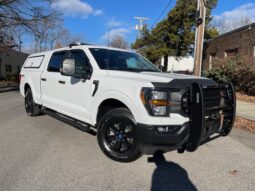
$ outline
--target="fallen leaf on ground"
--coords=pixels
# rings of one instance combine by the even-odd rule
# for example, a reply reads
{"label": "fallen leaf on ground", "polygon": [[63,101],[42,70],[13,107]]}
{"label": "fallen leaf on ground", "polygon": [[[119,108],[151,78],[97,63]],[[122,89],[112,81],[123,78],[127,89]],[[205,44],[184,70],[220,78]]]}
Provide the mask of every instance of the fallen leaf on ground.
{"label": "fallen leaf on ground", "polygon": [[245,94],[238,92],[237,91],[236,96],[237,100],[249,102],[255,102],[255,96],[249,96]]}
{"label": "fallen leaf on ground", "polygon": [[234,126],[239,128],[244,129],[253,133],[255,133],[255,121],[250,120],[246,119],[245,119],[241,117],[236,116],[236,117],[235,121]]}
{"label": "fallen leaf on ground", "polygon": [[230,175],[236,176],[237,174],[237,170],[233,170],[228,172],[230,173],[228,174],[232,174]]}

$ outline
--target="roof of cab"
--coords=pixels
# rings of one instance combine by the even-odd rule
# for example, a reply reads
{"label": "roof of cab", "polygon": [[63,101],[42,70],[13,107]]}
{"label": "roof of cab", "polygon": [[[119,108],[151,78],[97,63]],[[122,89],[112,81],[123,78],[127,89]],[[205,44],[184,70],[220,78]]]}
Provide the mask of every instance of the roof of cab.
{"label": "roof of cab", "polygon": [[31,54],[31,55],[28,56],[31,57],[39,56],[43,55],[52,54],[54,52],[66,50],[76,47],[79,48],[83,47],[92,48],[99,48],[104,49],[115,50],[127,52],[134,52],[133,50],[129,49],[123,49],[111,47],[100,45],[85,44],[81,43],[83,44],[71,44],[68,46],[56,49],[55,49],[48,51],[40,52]]}

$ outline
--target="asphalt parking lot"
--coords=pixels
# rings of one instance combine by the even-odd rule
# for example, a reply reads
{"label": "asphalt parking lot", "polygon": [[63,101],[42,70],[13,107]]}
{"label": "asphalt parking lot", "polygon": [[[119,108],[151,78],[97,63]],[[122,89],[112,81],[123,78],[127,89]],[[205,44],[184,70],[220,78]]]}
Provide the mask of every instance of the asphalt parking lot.
{"label": "asphalt parking lot", "polygon": [[230,137],[221,138],[200,147],[198,151],[191,153],[178,154],[175,152],[166,153],[162,158],[158,158],[152,162],[148,162],[148,156],[144,156],[135,162],[126,164],[114,162],[104,156],[97,144],[96,137],[64,123],[56,119],[46,115],[33,118],[28,117],[25,113],[22,98],[18,92],[8,92],[0,94],[0,191],[19,190],[29,191],[42,190],[94,190],[176,190],[227,191],[251,191],[255,190],[255,136],[237,129],[234,130]]}

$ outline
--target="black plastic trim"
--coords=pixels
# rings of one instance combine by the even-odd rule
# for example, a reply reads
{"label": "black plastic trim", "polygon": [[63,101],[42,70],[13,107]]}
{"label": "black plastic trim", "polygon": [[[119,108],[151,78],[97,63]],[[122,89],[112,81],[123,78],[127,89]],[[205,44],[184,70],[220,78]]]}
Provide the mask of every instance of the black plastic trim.
{"label": "black plastic trim", "polygon": [[205,86],[212,86],[219,85],[216,82],[210,79],[175,79],[167,83],[152,82],[155,88],[170,88],[175,89],[173,88],[179,89],[188,88],[192,85],[191,84],[195,82],[200,84],[204,87]]}
{"label": "black plastic trim", "polygon": [[63,122],[76,128],[77,129],[82,130],[80,131],[86,132],[94,136],[96,136],[96,132],[91,128],[94,127],[90,125],[83,122],[70,117],[47,108],[42,108],[42,112]]}
{"label": "black plastic trim", "polygon": [[189,141],[186,147],[187,150],[190,151],[195,151],[199,146],[201,142],[204,129],[204,102],[202,89],[201,85],[197,83],[193,83],[191,87],[190,97],[191,103],[191,105],[190,110],[191,108],[190,115],[190,125],[192,129],[190,133],[190,136]]}
{"label": "black plastic trim", "polygon": [[92,94],[92,97],[94,97],[98,89],[99,83],[99,81],[98,80],[94,80],[93,83],[95,86],[95,88]]}
{"label": "black plastic trim", "polygon": [[[139,141],[140,142],[144,144],[151,145],[156,145],[181,146],[189,135],[189,126],[187,122],[187,124],[179,125],[160,125],[156,126],[152,125],[147,125],[139,123],[138,122],[136,129],[135,129],[137,137]],[[167,127],[169,128],[169,132],[165,133],[160,133],[157,131],[157,127]]]}

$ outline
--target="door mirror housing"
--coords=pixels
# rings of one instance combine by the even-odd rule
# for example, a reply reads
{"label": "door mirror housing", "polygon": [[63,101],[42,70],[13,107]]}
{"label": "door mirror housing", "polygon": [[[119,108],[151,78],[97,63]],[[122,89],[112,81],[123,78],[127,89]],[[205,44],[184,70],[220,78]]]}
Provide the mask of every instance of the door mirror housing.
{"label": "door mirror housing", "polygon": [[67,76],[75,76],[75,59],[73,59],[68,58],[67,60],[66,58],[63,62],[63,67],[61,69],[61,74]]}

